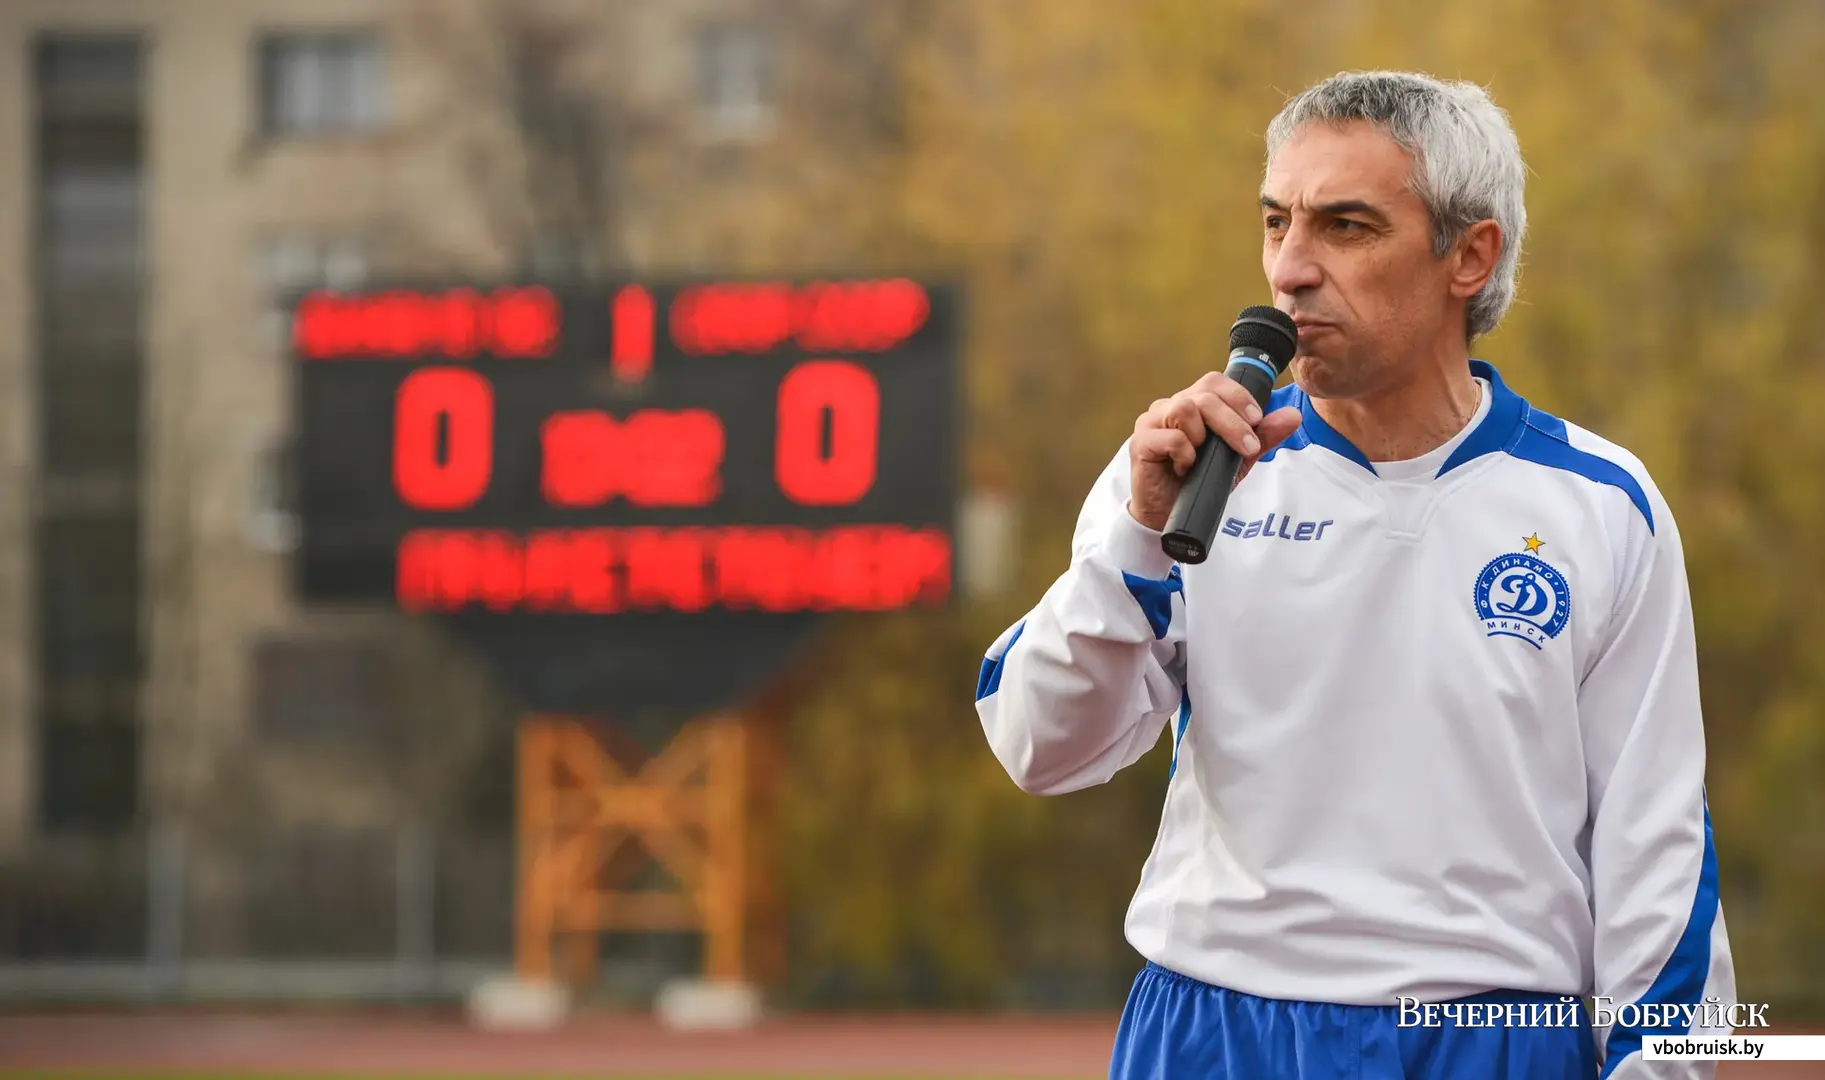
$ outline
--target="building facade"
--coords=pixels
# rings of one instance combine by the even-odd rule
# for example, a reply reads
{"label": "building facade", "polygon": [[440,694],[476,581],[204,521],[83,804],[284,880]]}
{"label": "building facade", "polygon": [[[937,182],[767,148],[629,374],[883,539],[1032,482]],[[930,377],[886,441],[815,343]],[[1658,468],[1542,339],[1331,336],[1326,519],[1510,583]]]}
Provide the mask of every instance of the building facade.
{"label": "building facade", "polygon": [[880,8],[833,0],[544,0],[18,0],[0,7],[0,516],[0,866],[62,841],[79,844],[176,825],[205,853],[213,835],[441,818],[472,808],[499,819],[512,781],[501,718],[512,713],[473,662],[421,627],[383,612],[304,610],[291,597],[287,448],[291,433],[285,299],[313,286],[354,287],[395,277],[463,279],[860,266],[866,237],[834,213],[895,139],[891,66],[880,61]]}

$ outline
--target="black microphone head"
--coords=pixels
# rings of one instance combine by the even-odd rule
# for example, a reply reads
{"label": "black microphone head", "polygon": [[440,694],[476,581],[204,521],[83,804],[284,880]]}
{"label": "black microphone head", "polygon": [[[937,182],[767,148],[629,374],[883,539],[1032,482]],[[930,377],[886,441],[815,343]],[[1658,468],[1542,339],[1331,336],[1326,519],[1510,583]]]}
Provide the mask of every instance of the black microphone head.
{"label": "black microphone head", "polygon": [[1230,349],[1247,348],[1264,352],[1277,374],[1284,372],[1297,350],[1297,327],[1292,318],[1284,312],[1272,306],[1260,305],[1244,308],[1230,330]]}

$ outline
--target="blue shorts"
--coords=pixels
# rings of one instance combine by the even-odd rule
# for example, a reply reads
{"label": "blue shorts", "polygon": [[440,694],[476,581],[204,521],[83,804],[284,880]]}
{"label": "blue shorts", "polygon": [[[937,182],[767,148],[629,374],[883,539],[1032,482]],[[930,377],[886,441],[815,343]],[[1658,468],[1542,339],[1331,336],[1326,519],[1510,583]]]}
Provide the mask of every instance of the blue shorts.
{"label": "blue shorts", "polygon": [[[1418,1026],[1398,1026],[1400,1006],[1357,1006],[1263,998],[1209,985],[1149,963],[1136,979],[1122,1017],[1110,1068],[1111,1080],[1533,1080],[1595,1080],[1598,1070],[1588,1011],[1578,1003],[1576,1026]],[[1525,992],[1494,992],[1458,1000],[1463,1001],[1561,1005],[1560,996]]]}

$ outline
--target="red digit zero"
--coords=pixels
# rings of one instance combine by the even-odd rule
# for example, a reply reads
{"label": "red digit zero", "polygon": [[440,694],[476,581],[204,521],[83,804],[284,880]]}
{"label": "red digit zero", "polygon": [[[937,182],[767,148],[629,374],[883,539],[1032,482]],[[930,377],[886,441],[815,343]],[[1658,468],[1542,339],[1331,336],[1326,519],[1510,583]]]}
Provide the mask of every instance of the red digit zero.
{"label": "red digit zero", "polygon": [[401,382],[396,398],[393,452],[393,479],[398,496],[409,506],[421,510],[444,511],[472,506],[488,487],[492,467],[493,401],[491,385],[479,374],[462,368],[427,368],[414,372]]}
{"label": "red digit zero", "polygon": [[775,465],[777,485],[788,498],[805,506],[848,505],[860,500],[872,487],[876,474],[879,427],[879,388],[871,371],[847,360],[814,360],[795,365],[782,382],[778,393]]}

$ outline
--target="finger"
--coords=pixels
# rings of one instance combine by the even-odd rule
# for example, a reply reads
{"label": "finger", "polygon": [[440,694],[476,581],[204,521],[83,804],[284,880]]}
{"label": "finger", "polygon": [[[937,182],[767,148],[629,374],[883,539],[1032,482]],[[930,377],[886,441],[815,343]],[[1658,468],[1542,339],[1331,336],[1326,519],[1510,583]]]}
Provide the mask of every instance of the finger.
{"label": "finger", "polygon": [[1197,398],[1189,392],[1182,392],[1170,400],[1166,417],[1166,426],[1183,431],[1190,439],[1194,446],[1203,443],[1208,426],[1203,410]]}
{"label": "finger", "polygon": [[1251,424],[1257,424],[1262,416],[1262,409],[1249,390],[1223,372],[1213,371],[1200,378],[1190,389],[1195,391],[1215,393]]}
{"label": "finger", "polygon": [[1178,474],[1183,475],[1195,461],[1197,452],[1189,437],[1181,430],[1174,428],[1157,428],[1137,433],[1134,439],[1137,457],[1142,461],[1171,463]]}
{"label": "finger", "polygon": [[1138,434],[1143,431],[1167,426],[1165,421],[1171,406],[1171,399],[1163,398],[1153,401],[1148,409],[1137,418],[1134,428],[1134,433]]}
{"label": "finger", "polygon": [[1208,388],[1219,397],[1251,425],[1257,425],[1262,419],[1262,410],[1251,392],[1235,380],[1223,376]]}
{"label": "finger", "polygon": [[1205,425],[1244,457],[1252,456],[1260,451],[1260,443],[1252,425],[1220,395],[1214,392],[1197,392],[1192,395],[1198,406]]}
{"label": "finger", "polygon": [[1238,471],[1232,490],[1239,485],[1261,458],[1285,441],[1302,424],[1303,416],[1298,408],[1288,406],[1268,414],[1256,428],[1258,435],[1261,439],[1262,449],[1260,453],[1246,460]]}
{"label": "finger", "polygon": [[1137,432],[1133,439],[1133,444],[1136,455],[1141,461],[1170,462],[1176,474],[1183,477],[1196,460],[1196,448],[1184,431],[1176,428],[1154,428]]}
{"label": "finger", "polygon": [[1299,428],[1303,420],[1302,412],[1297,407],[1289,406],[1274,411],[1266,416],[1256,426],[1256,433],[1260,440],[1263,455],[1282,443]]}

